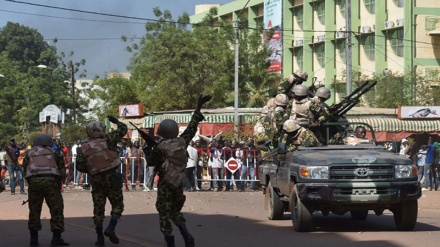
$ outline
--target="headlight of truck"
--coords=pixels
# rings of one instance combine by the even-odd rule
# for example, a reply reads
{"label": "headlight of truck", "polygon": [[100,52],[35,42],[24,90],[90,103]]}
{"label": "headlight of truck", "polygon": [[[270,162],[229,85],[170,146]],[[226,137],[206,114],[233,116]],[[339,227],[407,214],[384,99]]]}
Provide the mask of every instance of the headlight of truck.
{"label": "headlight of truck", "polygon": [[395,178],[407,178],[413,176],[417,176],[417,167],[414,165],[396,165],[395,168]]}
{"label": "headlight of truck", "polygon": [[299,171],[300,175],[302,178],[315,179],[328,179],[329,177],[329,170],[327,166],[300,166]]}

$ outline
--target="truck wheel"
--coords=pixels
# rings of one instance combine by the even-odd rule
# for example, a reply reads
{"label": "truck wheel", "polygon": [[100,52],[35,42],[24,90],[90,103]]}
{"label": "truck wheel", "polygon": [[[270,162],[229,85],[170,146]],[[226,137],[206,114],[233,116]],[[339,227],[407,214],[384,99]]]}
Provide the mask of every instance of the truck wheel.
{"label": "truck wheel", "polygon": [[368,210],[353,210],[355,211],[350,211],[351,215],[351,218],[354,220],[366,220],[368,215]]}
{"label": "truck wheel", "polygon": [[298,193],[297,188],[298,187],[294,186],[291,197],[292,202],[291,205],[292,223],[295,230],[296,231],[301,232],[305,232],[311,230],[313,224],[312,219],[312,215],[310,211],[308,209],[303,203],[299,197]]}
{"label": "truck wheel", "polygon": [[418,204],[417,200],[411,200],[409,201],[404,201],[397,204],[393,212],[394,216],[394,220],[397,228],[400,231],[409,231],[413,229],[414,228],[417,221],[418,209]]}
{"label": "truck wheel", "polygon": [[266,189],[266,194],[265,194],[267,198],[266,200],[268,204],[267,206],[268,210],[268,218],[271,220],[278,220],[283,219],[283,205],[279,195],[278,194],[274,189],[271,184],[270,180],[269,183]]}

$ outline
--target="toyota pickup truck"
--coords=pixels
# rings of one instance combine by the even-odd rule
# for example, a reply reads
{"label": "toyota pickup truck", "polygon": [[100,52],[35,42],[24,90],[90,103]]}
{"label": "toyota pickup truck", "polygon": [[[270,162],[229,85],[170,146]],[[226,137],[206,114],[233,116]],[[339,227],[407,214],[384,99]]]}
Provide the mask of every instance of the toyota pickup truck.
{"label": "toyota pickup truck", "polygon": [[338,215],[349,213],[354,220],[366,220],[370,211],[379,216],[386,210],[390,210],[393,214],[396,228],[401,231],[409,231],[413,229],[417,221],[418,207],[418,200],[421,196],[421,188],[417,178],[417,168],[409,158],[395,154],[386,150],[382,145],[377,147],[373,129],[368,124],[360,123],[345,122],[343,123],[336,123],[348,130],[350,125],[363,125],[370,131],[372,138],[369,143],[363,143],[355,146],[349,145],[330,145],[318,147],[299,147],[297,151],[287,152],[283,146],[267,154],[261,159],[258,170],[259,179],[265,196],[265,207],[268,211],[268,218],[272,220],[283,219],[284,212],[291,212],[292,223],[295,230],[301,232],[313,230],[313,215],[320,212],[326,217],[330,213]]}

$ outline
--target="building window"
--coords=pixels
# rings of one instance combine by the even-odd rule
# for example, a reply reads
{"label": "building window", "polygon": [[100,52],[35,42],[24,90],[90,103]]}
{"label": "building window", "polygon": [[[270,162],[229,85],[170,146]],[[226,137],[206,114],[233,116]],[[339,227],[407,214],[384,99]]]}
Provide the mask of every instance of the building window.
{"label": "building window", "polygon": [[295,8],[295,12],[294,13],[295,15],[295,19],[297,24],[300,29],[303,29],[303,8],[301,7],[297,7],[299,8]]}
{"label": "building window", "polygon": [[404,52],[403,41],[403,29],[396,29],[390,32],[390,39],[391,47],[394,52],[397,56],[402,57]]}
{"label": "building window", "polygon": [[341,59],[345,64],[346,60],[346,48],[345,39],[343,40],[339,40],[335,41],[337,42],[336,44],[337,50]]}
{"label": "building window", "polygon": [[315,44],[314,48],[316,56],[318,63],[321,67],[325,67],[325,43],[318,43],[320,44]]}
{"label": "building window", "polygon": [[303,67],[303,48],[301,47],[297,47],[299,48],[295,48],[294,53],[294,55],[298,68],[302,69]]}
{"label": "building window", "polygon": [[339,9],[342,16],[345,18],[345,12],[346,4],[346,0],[338,0]]}
{"label": "building window", "polygon": [[318,19],[322,25],[325,25],[325,1],[321,1],[316,3],[316,11]]}
{"label": "building window", "polygon": [[375,58],[375,38],[374,34],[369,34],[371,35],[364,35],[362,38],[362,40],[364,51],[366,55],[369,60],[374,60]]}
{"label": "building window", "polygon": [[375,0],[364,0],[364,4],[368,12],[372,14],[375,14]]}
{"label": "building window", "polygon": [[404,0],[394,0],[395,5],[400,8],[404,7]]}

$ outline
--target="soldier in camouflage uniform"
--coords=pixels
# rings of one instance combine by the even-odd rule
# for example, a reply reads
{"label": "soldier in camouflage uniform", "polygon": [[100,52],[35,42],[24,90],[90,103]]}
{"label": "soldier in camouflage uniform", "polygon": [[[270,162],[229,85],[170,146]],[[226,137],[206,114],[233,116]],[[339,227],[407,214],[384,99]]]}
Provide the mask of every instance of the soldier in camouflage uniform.
{"label": "soldier in camouflage uniform", "polygon": [[43,201],[45,200],[51,215],[50,223],[53,236],[50,246],[66,246],[70,245],[61,238],[61,234],[64,230],[64,217],[63,212],[64,208],[63,199],[61,192],[61,181],[64,181],[66,177],[66,172],[63,158],[53,152],[51,148],[53,144],[52,137],[47,134],[39,134],[36,138],[34,147],[26,152],[23,162],[23,166],[24,176],[28,183],[28,192],[29,214],[28,228],[31,236],[30,243],[31,246],[39,246],[38,237],[38,231],[42,229],[41,220],[40,219]]}
{"label": "soldier in camouflage uniform", "polygon": [[310,111],[313,116],[311,120],[310,130],[312,131],[321,143],[326,143],[325,138],[325,129],[320,125],[330,120],[331,114],[330,114],[328,105],[324,102],[331,97],[331,93],[329,88],[323,87],[319,87],[316,92],[315,95],[311,101],[310,107]]}
{"label": "soldier in camouflage uniform", "polygon": [[[166,243],[168,247],[175,247],[174,238],[172,232],[172,226],[170,220],[178,227],[184,239],[186,247],[191,247],[195,246],[194,238],[189,232],[185,224],[186,221],[181,212],[181,210],[185,202],[186,198],[183,192],[183,187],[184,171],[188,159],[186,150],[189,143],[192,139],[197,131],[198,123],[205,118],[200,111],[203,104],[211,99],[211,96],[199,96],[197,107],[192,116],[190,123],[182,134],[178,136],[179,129],[177,124],[174,120],[168,119],[163,120],[159,125],[157,133],[161,138],[159,144],[149,145],[144,149],[147,159],[147,165],[155,167],[155,171],[159,171],[158,191],[156,205],[159,214],[160,226],[160,231],[164,234]],[[148,143],[150,141],[144,140]]]}
{"label": "soldier in camouflage uniform", "polygon": [[[108,237],[110,241],[115,244],[119,244],[119,239],[115,233],[115,228],[120,217],[124,209],[122,186],[123,182],[121,173],[117,171],[121,164],[120,157],[116,154],[117,144],[128,131],[126,124],[120,122],[114,117],[108,116],[109,121],[117,125],[117,129],[105,135],[105,125],[98,121],[93,121],[87,125],[86,130],[89,139],[77,149],[77,153],[76,162],[78,171],[91,174],[92,197],[94,206],[93,215],[93,220],[96,227],[97,239],[95,246],[104,246],[104,235]],[[103,223],[105,216],[105,208],[107,197],[110,202],[112,207],[111,214],[111,218],[108,226],[103,233]]]}
{"label": "soldier in camouflage uniform", "polygon": [[311,147],[316,147],[321,145],[313,133],[313,132],[301,126],[294,120],[290,119],[284,122],[283,128],[283,132],[285,132],[281,134],[280,142],[285,144],[286,150],[289,152],[297,150],[298,146]]}
{"label": "soldier in camouflage uniform", "polygon": [[289,103],[287,106],[286,111],[284,115],[284,120],[290,119],[295,120],[300,123],[303,122],[310,123],[311,118],[313,117],[310,111],[310,106],[311,102],[309,98],[309,93],[308,89],[305,85],[299,84],[301,85],[295,85],[292,90],[295,96]]}
{"label": "soldier in camouflage uniform", "polygon": [[297,85],[301,84],[308,79],[308,73],[301,70],[297,70],[294,74],[292,74],[281,83],[277,89],[277,94],[286,94],[289,98],[290,101],[294,96],[291,90],[295,85]]}
{"label": "soldier in camouflage uniform", "polygon": [[284,119],[283,119],[289,100],[288,96],[285,94],[278,94],[275,98],[274,104],[276,105],[271,115],[271,123],[270,127],[273,134],[272,135],[270,141],[271,139],[272,146],[273,148],[277,148],[280,135],[281,132],[283,128]]}
{"label": "soldier in camouflage uniform", "polygon": [[270,117],[275,105],[274,102],[274,98],[271,98],[263,108],[260,116],[257,121],[257,122],[254,127],[254,132],[253,136],[256,143],[259,145],[264,143],[268,140],[270,140],[270,137],[274,135],[270,132]]}

